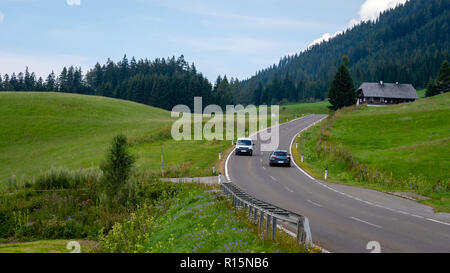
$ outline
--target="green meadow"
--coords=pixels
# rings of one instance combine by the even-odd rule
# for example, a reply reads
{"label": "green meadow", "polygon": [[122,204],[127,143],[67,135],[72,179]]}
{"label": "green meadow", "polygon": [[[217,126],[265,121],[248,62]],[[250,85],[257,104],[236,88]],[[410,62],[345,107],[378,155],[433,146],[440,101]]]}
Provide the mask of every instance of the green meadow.
{"label": "green meadow", "polygon": [[170,137],[171,124],[175,121],[170,116],[170,112],[140,104],[121,100],[92,96],[56,93],[0,92],[0,115],[2,119],[0,126],[0,185],[5,184],[13,175],[18,179],[25,179],[53,167],[66,167],[72,169],[95,167],[101,163],[109,143],[113,136],[122,133],[127,136],[138,159],[137,165],[140,170],[157,172],[161,171],[161,148],[163,148],[164,162],[168,173],[181,172],[186,175],[211,175],[211,166],[217,159],[218,153],[229,147],[230,143],[197,141],[177,142]]}
{"label": "green meadow", "polygon": [[450,94],[443,94],[436,97],[421,99],[413,103],[382,107],[363,107],[344,109],[335,113],[333,117],[306,132],[298,139],[299,147],[297,154],[303,153],[306,159],[304,166],[317,176],[323,177],[324,168],[328,168],[330,180],[392,192],[396,191],[413,192],[427,196],[433,199],[422,202],[432,205],[439,211],[450,211]]}

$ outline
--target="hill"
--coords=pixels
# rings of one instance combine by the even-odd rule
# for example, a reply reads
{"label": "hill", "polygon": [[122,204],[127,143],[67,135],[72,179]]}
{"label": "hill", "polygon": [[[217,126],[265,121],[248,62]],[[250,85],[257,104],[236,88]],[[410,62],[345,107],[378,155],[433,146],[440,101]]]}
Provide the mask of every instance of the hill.
{"label": "hill", "polygon": [[193,175],[201,175],[210,174],[211,164],[216,161],[217,153],[226,149],[229,143],[183,142],[175,142],[170,137],[170,130],[173,120],[170,116],[170,112],[141,104],[110,98],[60,93],[6,92],[0,92],[0,114],[2,121],[0,128],[0,185],[4,184],[8,179],[14,175],[19,179],[25,176],[35,175],[52,167],[66,167],[72,169],[85,168],[99,165],[113,136],[120,133],[127,135],[133,151],[138,157],[137,165],[140,169],[148,171],[160,171],[161,163],[161,147],[170,147],[173,149],[164,149],[164,156],[166,172],[175,170],[181,163],[185,163],[183,171]]}
{"label": "hill", "polygon": [[418,100],[414,103],[383,107],[365,107],[338,111],[335,116],[323,124],[321,129],[317,127],[302,136],[299,141],[299,153],[303,153],[308,160],[304,166],[321,177],[324,169],[328,167],[330,180],[348,183],[366,187],[371,187],[385,191],[402,191],[418,193],[433,198],[425,202],[443,210],[450,211],[450,178],[449,174],[450,166],[450,124],[447,120],[450,116],[450,94],[446,93],[435,97]]}
{"label": "hill", "polygon": [[330,40],[314,46],[299,54],[281,59],[279,63],[261,71],[249,79],[242,82],[245,92],[250,93],[261,83],[265,86],[269,84],[274,80],[280,81],[287,76],[298,86],[301,98],[310,98],[321,99],[325,97],[333,77],[339,66],[342,56],[347,55],[350,59],[350,66],[351,74],[357,85],[366,81],[373,82],[377,81],[411,83],[417,88],[425,87],[430,77],[436,74],[442,62],[446,59],[450,59],[449,44],[450,27],[448,23],[450,19],[450,0],[412,0],[395,9],[389,10],[381,14],[378,20],[374,22],[364,22],[350,29]]}

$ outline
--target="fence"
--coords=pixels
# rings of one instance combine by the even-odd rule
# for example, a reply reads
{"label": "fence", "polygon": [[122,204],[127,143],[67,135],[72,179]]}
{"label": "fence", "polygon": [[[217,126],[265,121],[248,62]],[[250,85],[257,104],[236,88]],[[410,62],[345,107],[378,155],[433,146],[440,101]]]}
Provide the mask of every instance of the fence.
{"label": "fence", "polygon": [[[299,244],[309,246],[313,246],[312,238],[309,224],[309,220],[305,217],[280,208],[265,202],[261,201],[250,196],[244,192],[232,183],[221,183],[221,189],[232,201],[234,208],[247,210],[249,218],[253,220],[255,224],[259,224],[259,230],[261,231],[266,230],[266,236],[275,240],[277,228],[284,229],[281,224],[290,224],[296,226],[296,233],[288,232],[293,236],[295,236]],[[264,220],[266,220],[266,227],[264,227]]]}

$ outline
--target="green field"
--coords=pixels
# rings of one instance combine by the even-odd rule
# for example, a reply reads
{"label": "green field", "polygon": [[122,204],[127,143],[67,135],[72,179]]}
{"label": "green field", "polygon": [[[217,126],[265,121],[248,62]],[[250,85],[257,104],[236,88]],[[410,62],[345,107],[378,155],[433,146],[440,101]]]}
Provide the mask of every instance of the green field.
{"label": "green field", "polygon": [[[328,168],[330,181],[350,183],[355,185],[366,186],[386,191],[409,191],[428,196],[434,199],[423,202],[434,206],[438,210],[450,211],[450,195],[449,191],[450,181],[450,94],[444,94],[439,96],[419,100],[415,103],[398,105],[386,107],[363,107],[338,111],[333,118],[325,122],[321,130],[319,125],[303,134],[299,141],[299,153],[303,153],[306,159],[304,166],[317,176],[323,177],[324,168]],[[348,163],[350,154],[354,162],[367,167],[366,177],[357,175],[354,165]],[[317,145],[320,134],[322,141],[322,154],[318,154]]]}
{"label": "green field", "polygon": [[99,165],[103,158],[107,147],[112,137],[120,133],[126,134],[132,144],[132,150],[139,158],[137,165],[141,170],[159,172],[161,167],[161,148],[163,146],[165,166],[169,172],[183,168],[183,174],[190,175],[211,175],[211,165],[216,161],[218,153],[224,150],[229,146],[229,142],[175,142],[170,137],[170,130],[173,120],[170,116],[170,112],[155,108],[131,102],[101,97],[56,93],[0,92],[0,115],[2,119],[0,126],[0,186],[14,175],[20,180],[24,176],[30,177],[53,167],[65,167],[73,169],[85,168]]}
{"label": "green field", "polygon": [[[103,158],[107,145],[113,136],[122,133],[126,135],[132,145],[132,151],[138,158],[137,167],[143,171],[161,173],[161,149],[163,149],[165,176],[205,176],[212,175],[212,166],[218,160],[218,153],[227,150],[231,144],[226,141],[185,141],[177,142],[172,140],[170,136],[171,123],[175,120],[170,117],[170,112],[140,104],[110,98],[60,93],[16,92],[0,92],[0,115],[2,119],[0,126],[0,186],[5,184],[13,176],[20,180],[24,180],[52,167],[66,167],[72,169],[86,168],[99,165]],[[328,102],[285,105],[280,108],[281,121],[290,120],[303,114],[312,113],[327,113]]]}
{"label": "green field", "polygon": [[327,114],[329,113],[329,109],[330,103],[327,101],[323,101],[321,102],[305,103],[293,104],[281,105],[280,108],[280,117],[283,119],[287,118],[290,120],[299,116],[309,114]]}

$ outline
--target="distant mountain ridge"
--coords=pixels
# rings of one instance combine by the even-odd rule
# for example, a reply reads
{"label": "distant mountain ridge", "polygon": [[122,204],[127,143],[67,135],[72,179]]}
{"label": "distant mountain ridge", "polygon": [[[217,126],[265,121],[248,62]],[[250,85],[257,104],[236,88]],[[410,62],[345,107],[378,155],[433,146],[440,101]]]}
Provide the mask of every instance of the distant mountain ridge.
{"label": "distant mountain ridge", "polygon": [[275,79],[289,77],[295,85],[300,85],[301,99],[321,99],[325,97],[333,77],[340,63],[342,56],[347,55],[350,59],[350,68],[351,74],[357,86],[363,82],[377,82],[382,80],[386,82],[412,83],[416,88],[424,88],[431,77],[437,73],[442,62],[450,57],[449,49],[450,21],[450,0],[411,0],[393,9],[383,12],[375,22],[364,22],[325,42],[311,47],[307,50],[296,55],[282,58],[278,64],[262,70],[252,77],[241,82],[244,91],[241,97],[251,97],[243,94],[251,94],[261,84],[265,87]]}

